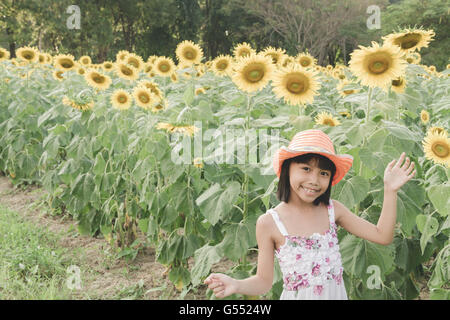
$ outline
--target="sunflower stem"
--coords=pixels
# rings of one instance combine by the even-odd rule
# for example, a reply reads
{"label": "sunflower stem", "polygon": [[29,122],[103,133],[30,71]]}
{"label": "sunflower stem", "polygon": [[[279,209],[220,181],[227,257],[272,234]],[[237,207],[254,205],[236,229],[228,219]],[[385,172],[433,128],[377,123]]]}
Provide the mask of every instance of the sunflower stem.
{"label": "sunflower stem", "polygon": [[370,110],[371,102],[372,91],[372,87],[369,87],[368,94],[367,111],[365,123],[367,124],[368,123]]}

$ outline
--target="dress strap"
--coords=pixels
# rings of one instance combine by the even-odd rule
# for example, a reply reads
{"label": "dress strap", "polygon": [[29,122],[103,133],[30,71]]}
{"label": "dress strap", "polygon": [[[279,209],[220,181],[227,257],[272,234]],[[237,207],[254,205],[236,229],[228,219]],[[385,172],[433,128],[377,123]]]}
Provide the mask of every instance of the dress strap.
{"label": "dress strap", "polygon": [[270,209],[269,211],[273,218],[279,230],[283,236],[287,236],[288,234],[287,230],[286,229],[280,219],[278,214],[274,209]]}
{"label": "dress strap", "polygon": [[328,207],[327,206],[328,210],[328,213],[330,225],[331,225],[335,222],[334,211],[334,204],[331,198],[329,201],[330,203]]}

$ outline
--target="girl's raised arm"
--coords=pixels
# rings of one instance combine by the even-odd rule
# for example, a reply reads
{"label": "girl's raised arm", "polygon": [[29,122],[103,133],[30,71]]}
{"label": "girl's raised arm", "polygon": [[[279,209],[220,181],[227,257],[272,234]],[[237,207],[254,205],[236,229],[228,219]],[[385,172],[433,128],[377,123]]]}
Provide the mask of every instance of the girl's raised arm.
{"label": "girl's raised arm", "polygon": [[240,280],[234,279],[224,274],[216,273],[212,273],[205,279],[204,283],[207,284],[210,289],[212,289],[216,297],[223,298],[234,293],[248,295],[262,295],[271,289],[273,280],[274,258],[274,243],[271,236],[273,228],[273,221],[271,215],[265,214],[259,217],[256,223],[256,237],[258,245],[258,254],[257,271],[256,275]]}
{"label": "girl's raised arm", "polygon": [[396,219],[397,191],[408,181],[414,177],[415,171],[411,173],[414,167],[414,163],[410,164],[409,157],[401,167],[406,153],[402,153],[398,161],[394,160],[388,164],[385,171],[384,178],[384,198],[382,211],[380,217],[376,226],[354,214],[342,204],[334,199],[333,202],[335,205],[336,223],[354,235],[378,244],[387,245],[391,243],[393,239]]}

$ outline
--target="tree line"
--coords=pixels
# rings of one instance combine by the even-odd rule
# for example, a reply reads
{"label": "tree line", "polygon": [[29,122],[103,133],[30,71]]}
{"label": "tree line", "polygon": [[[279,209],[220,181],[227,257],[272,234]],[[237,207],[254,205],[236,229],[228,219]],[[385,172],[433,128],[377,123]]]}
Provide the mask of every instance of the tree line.
{"label": "tree line", "polygon": [[[382,36],[397,30],[401,27],[421,27],[435,30],[436,36],[430,47],[422,50],[422,63],[432,64],[441,70],[448,62],[449,42],[448,35],[450,30],[449,15],[445,0],[240,0],[77,0],[75,4],[72,0],[1,0],[0,5],[0,46],[9,49],[12,58],[16,49],[23,46],[34,46],[42,51],[52,53],[69,53],[77,57],[88,55],[92,57],[94,63],[100,63],[106,60],[114,60],[119,49],[134,52],[145,58],[151,55],[162,55],[174,58],[175,47],[183,40],[191,40],[202,46],[207,61],[221,54],[231,54],[238,43],[247,42],[258,51],[270,46],[286,50],[287,54],[293,55],[305,51],[313,55],[321,65],[347,63],[351,52],[360,45],[370,45],[370,41],[380,41]],[[380,9],[380,29],[368,29],[367,22],[371,15],[367,10],[369,5],[377,5]],[[73,16],[66,8],[74,4],[80,8],[80,29],[68,28],[67,20]]]}

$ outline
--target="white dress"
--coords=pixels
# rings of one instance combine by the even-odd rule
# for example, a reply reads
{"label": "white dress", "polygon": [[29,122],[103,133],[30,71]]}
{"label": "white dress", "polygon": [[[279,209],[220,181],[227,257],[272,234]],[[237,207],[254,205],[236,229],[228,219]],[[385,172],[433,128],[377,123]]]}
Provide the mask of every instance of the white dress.
{"label": "white dress", "polygon": [[275,250],[275,255],[278,260],[283,276],[283,291],[279,300],[348,300],[344,283],[342,278],[343,270],[337,235],[337,227],[335,223],[334,210],[334,206],[330,198],[330,205],[327,206],[330,225],[329,228],[325,234],[315,233],[308,237],[294,236],[288,235],[286,229],[280,219],[277,212],[273,209],[268,210],[280,231],[286,239],[285,243],[278,249]]}

